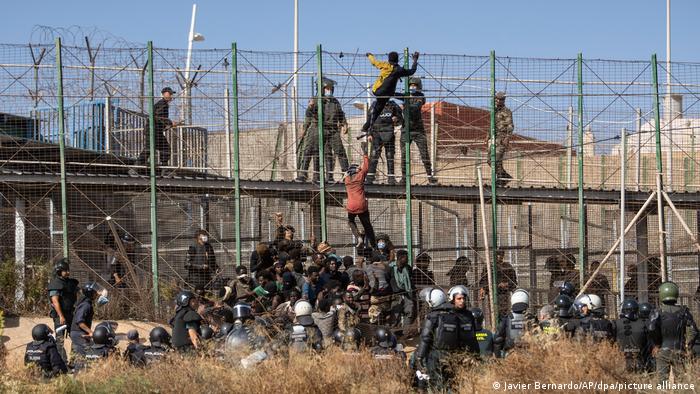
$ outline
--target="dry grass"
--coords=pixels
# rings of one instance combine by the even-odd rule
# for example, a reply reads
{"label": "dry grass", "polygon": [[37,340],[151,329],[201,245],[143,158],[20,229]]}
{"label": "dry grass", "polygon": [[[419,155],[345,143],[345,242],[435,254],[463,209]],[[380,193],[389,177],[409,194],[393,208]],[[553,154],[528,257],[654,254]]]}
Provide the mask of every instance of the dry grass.
{"label": "dry grass", "polygon": [[[151,369],[139,369],[131,367],[122,361],[115,359],[75,376],[65,376],[50,382],[42,382],[21,366],[11,364],[6,372],[0,372],[0,392],[75,393],[145,393],[152,392],[175,393],[201,392],[214,393],[385,393],[411,393],[411,371],[399,363],[377,361],[366,351],[355,354],[330,351],[318,356],[298,355],[270,360],[250,370],[235,368],[222,362],[204,358],[174,359]],[[532,337],[521,351],[514,353],[504,360],[466,367],[458,375],[456,393],[478,393],[493,392],[493,382],[505,383],[560,383],[598,381],[611,384],[616,382],[655,383],[655,377],[648,375],[633,375],[625,372],[623,358],[613,345],[550,340],[542,341]],[[694,383],[699,388],[700,364],[695,362],[686,373],[676,378],[676,382]],[[538,392],[532,388],[526,392]],[[632,392],[632,390],[622,390],[618,392]]]}

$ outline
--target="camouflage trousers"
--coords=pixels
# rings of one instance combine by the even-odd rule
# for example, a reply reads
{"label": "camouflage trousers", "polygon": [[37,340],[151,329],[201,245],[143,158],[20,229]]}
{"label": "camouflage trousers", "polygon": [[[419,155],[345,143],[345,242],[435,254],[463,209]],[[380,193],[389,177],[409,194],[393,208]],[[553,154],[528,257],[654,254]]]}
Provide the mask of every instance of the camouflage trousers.
{"label": "camouflage trousers", "polygon": [[656,371],[661,382],[669,379],[670,372],[672,367],[676,375],[684,369],[684,357],[682,352],[678,350],[664,349],[660,349],[656,356]]}
{"label": "camouflage trousers", "polygon": [[393,298],[391,294],[386,296],[370,296],[370,307],[368,311],[370,322],[372,324],[376,324],[378,321],[380,316],[384,316],[391,311],[392,301]]}
{"label": "camouflage trousers", "polygon": [[[496,173],[499,175],[503,174],[505,171],[503,165],[503,160],[506,154],[509,149],[509,137],[505,137],[496,139],[495,150],[496,151],[495,164]],[[488,164],[491,164],[490,159]]]}

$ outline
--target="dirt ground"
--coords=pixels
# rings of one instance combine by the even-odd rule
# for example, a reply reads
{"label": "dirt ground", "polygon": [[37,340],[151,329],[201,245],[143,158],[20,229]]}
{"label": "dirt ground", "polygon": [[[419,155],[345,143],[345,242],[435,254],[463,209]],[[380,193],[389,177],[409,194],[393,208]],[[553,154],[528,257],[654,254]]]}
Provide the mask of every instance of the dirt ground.
{"label": "dirt ground", "polygon": [[[9,353],[7,360],[8,364],[22,363],[26,344],[32,341],[31,331],[34,326],[42,323],[46,324],[53,329],[53,323],[51,319],[47,317],[34,316],[36,317],[14,317],[6,318],[4,331],[1,339]],[[138,330],[142,342],[147,340],[150,330],[157,325],[156,323],[130,320],[119,320],[117,329],[118,345],[121,350],[125,349],[127,344],[126,337],[126,332],[132,329]],[[65,344],[66,350],[70,352],[70,338],[67,338]],[[93,327],[101,322],[102,321],[93,321]]]}

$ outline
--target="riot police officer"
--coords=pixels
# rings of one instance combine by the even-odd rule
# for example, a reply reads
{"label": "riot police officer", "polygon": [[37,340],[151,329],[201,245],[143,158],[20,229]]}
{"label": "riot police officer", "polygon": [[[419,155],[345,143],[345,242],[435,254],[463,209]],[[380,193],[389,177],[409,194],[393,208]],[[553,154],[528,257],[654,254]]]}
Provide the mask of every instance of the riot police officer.
{"label": "riot police officer", "polygon": [[573,306],[573,300],[567,295],[561,294],[554,299],[555,317],[550,320],[550,327],[559,333],[569,337],[573,336],[574,332],[575,332],[577,323],[572,312]]}
{"label": "riot police officer", "polygon": [[[638,312],[639,319],[648,329],[648,325],[651,315],[655,309],[649,302],[639,303],[639,314]],[[652,351],[654,347],[654,342],[651,338],[647,342],[647,347],[646,354],[648,354],[644,371],[650,374],[656,370],[656,361]]]}
{"label": "riot police officer", "polygon": [[138,331],[134,329],[127,332],[127,339],[129,343],[123,354],[123,358],[127,360],[131,365],[136,366],[144,366],[143,352],[145,348],[140,342],[140,337]]}
{"label": "riot police officer", "polygon": [[104,290],[96,282],[89,282],[82,287],[82,291],[83,297],[76,307],[72,323],[70,329],[70,336],[72,343],[72,351],[79,355],[84,355],[85,347],[89,344],[88,340],[92,335],[92,325],[94,313],[94,303]]}
{"label": "riot police officer", "polygon": [[250,349],[260,349],[264,344],[264,339],[257,332],[254,317],[250,306],[240,302],[233,307],[233,315],[234,321],[225,337],[225,348],[226,352],[236,351],[244,347]]}
{"label": "riot police officer", "polygon": [[650,356],[649,351],[649,346],[650,339],[646,324],[638,316],[639,306],[636,300],[632,299],[626,299],[623,303],[621,309],[620,318],[612,322],[615,335],[615,339],[618,346],[625,356],[627,372],[644,372]]}
{"label": "riot police officer", "polygon": [[104,325],[98,325],[92,333],[92,338],[93,344],[85,347],[84,358],[88,365],[97,361],[108,357],[117,352],[115,333],[106,326]]}
{"label": "riot police officer", "polygon": [[612,323],[604,317],[604,309],[602,305],[602,299],[598,296],[594,294],[584,294],[576,300],[575,304],[579,305],[580,311],[580,316],[576,326],[574,335],[579,336],[590,336],[595,340],[606,340],[614,338],[615,332]]}
{"label": "riot police officer", "polygon": [[375,346],[370,349],[371,354],[377,359],[396,359],[405,362],[406,356],[402,346],[398,344],[395,335],[389,330],[383,327],[379,327],[375,332]]}
{"label": "riot police officer", "polygon": [[453,365],[447,364],[447,356],[454,356],[466,352],[474,356],[479,356],[480,350],[475,334],[475,324],[473,314],[467,309],[468,297],[468,291],[464,286],[458,285],[449,290],[448,294],[449,302],[437,306],[430,311],[424,320],[420,335],[420,342],[415,353],[414,366],[417,376],[422,375],[426,370],[429,377],[428,385],[438,391],[448,388],[454,372]]}
{"label": "riot police officer", "polygon": [[143,357],[146,365],[150,365],[166,358],[168,354],[172,351],[171,346],[171,335],[162,327],[154,327],[149,334],[149,338],[150,346],[144,348],[143,353]]}
{"label": "riot police officer", "polygon": [[333,335],[333,341],[335,345],[340,347],[343,351],[350,352],[356,352],[359,348],[361,342],[363,338],[362,332],[356,327],[353,326],[343,331],[341,328],[336,329]]}
{"label": "riot police officer", "polygon": [[659,288],[659,298],[662,303],[652,316],[648,326],[658,350],[656,354],[656,370],[659,375],[660,380],[667,380],[671,369],[682,368],[683,359],[686,348],[686,329],[690,332],[690,343],[693,344],[698,338],[698,330],[691,313],[686,306],[676,305],[680,290],[674,282],[663,282]]}
{"label": "riot police officer", "polygon": [[193,293],[189,291],[181,291],[176,298],[176,313],[170,322],[172,329],[172,342],[174,349],[180,352],[188,352],[199,349],[200,343],[198,334],[202,319],[196,310],[198,305],[198,301]]}
{"label": "riot police officer", "polygon": [[56,346],[64,362],[68,361],[64,345],[64,339],[68,334],[72,325],[74,310],[79,288],[77,279],[70,278],[70,271],[69,264],[67,259],[60,259],[54,266],[54,276],[49,283],[48,290],[49,302],[51,307],[50,312],[50,316],[53,320],[56,339]]}
{"label": "riot police officer", "polygon": [[291,332],[289,332],[289,346],[291,350],[301,353],[311,350],[320,351],[323,346],[323,340],[321,331],[315,324],[311,315],[313,310],[311,304],[305,300],[300,300],[294,305],[295,323],[291,328]]}
{"label": "riot police officer", "polygon": [[484,358],[491,357],[495,355],[494,350],[494,334],[483,326],[484,318],[483,311],[479,308],[472,308],[471,311],[474,317],[475,321],[475,332],[476,338],[479,344],[480,350],[480,355]]}
{"label": "riot police officer", "polygon": [[510,297],[511,311],[500,322],[494,341],[496,350],[496,355],[500,357],[505,357],[506,352],[514,348],[525,334],[534,330],[537,325],[537,321],[534,315],[528,313],[529,303],[529,293],[523,289],[516,289]]}
{"label": "riot police officer", "polygon": [[63,374],[68,372],[66,365],[58,351],[55,340],[51,336],[51,329],[45,324],[38,324],[32,330],[32,335],[33,341],[27,344],[25,354],[24,361],[25,365],[36,365],[42,371],[44,378],[51,378],[59,374]]}

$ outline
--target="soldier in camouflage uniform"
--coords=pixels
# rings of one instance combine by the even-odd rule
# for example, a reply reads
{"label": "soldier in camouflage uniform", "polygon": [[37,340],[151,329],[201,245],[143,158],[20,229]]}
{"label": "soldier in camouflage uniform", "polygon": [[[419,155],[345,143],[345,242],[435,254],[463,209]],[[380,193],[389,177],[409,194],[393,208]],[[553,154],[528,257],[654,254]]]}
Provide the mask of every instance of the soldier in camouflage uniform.
{"label": "soldier in camouflage uniform", "polygon": [[407,96],[401,93],[396,93],[397,99],[401,100],[408,105],[409,125],[409,131],[402,127],[401,140],[401,169],[403,177],[401,183],[405,183],[406,161],[407,154],[406,149],[406,143],[410,136],[410,141],[416,144],[430,184],[437,184],[437,178],[434,176],[428,149],[427,139],[422,117],[422,107],[425,103],[425,97],[422,91],[422,80],[418,77],[411,77],[409,80],[409,86],[410,92]]}
{"label": "soldier in camouflage uniform", "polygon": [[504,92],[498,92],[495,96],[495,129],[496,133],[495,144],[496,155],[495,162],[496,168],[497,184],[502,185],[507,184],[512,177],[507,173],[503,167],[503,159],[509,147],[509,144],[514,128],[512,113],[505,105],[506,96]]}
{"label": "soldier in camouflage uniform", "polygon": [[[333,181],[332,172],[335,162],[335,156],[339,159],[342,171],[345,172],[349,166],[349,162],[340,134],[347,132],[347,122],[340,103],[333,95],[335,81],[324,78],[323,85],[324,147],[326,181]],[[313,158],[314,164],[314,182],[319,181],[319,159],[318,120],[317,100],[312,98],[306,110],[301,147],[299,151],[302,152],[301,159],[298,163],[298,174],[297,181],[306,182],[306,174]]]}

